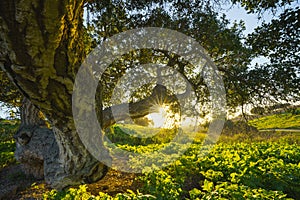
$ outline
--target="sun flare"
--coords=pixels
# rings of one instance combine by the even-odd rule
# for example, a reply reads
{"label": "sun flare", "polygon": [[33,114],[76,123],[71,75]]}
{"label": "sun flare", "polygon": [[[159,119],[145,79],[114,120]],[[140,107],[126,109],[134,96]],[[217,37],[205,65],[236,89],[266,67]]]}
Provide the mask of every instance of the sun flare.
{"label": "sun flare", "polygon": [[153,121],[153,127],[156,128],[166,128],[170,129],[175,127],[178,122],[179,115],[177,113],[173,113],[169,106],[165,105],[159,105],[159,106],[155,108],[156,112],[152,113],[147,116],[149,120]]}

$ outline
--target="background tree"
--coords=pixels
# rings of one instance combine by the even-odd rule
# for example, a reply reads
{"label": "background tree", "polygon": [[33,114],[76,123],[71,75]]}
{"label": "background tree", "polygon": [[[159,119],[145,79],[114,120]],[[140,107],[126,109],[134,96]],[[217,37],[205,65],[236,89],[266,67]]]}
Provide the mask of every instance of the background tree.
{"label": "background tree", "polygon": [[[250,50],[242,42],[244,26],[242,22],[231,25],[228,19],[224,15],[220,16],[218,13],[220,7],[215,7],[216,1],[202,1],[198,0],[193,2],[155,1],[99,1],[93,3],[88,10],[91,19],[89,23],[91,31],[91,37],[95,39],[95,44],[100,43],[106,38],[122,31],[135,28],[152,26],[157,27],[162,27],[177,30],[197,40],[208,52],[221,72],[228,92],[228,107],[234,108],[244,103],[243,98],[247,99],[248,97],[245,85],[241,86],[244,77],[247,72],[248,66],[251,60]],[[149,63],[162,63],[179,71],[191,83],[199,101],[204,102],[208,101],[208,92],[205,88],[203,77],[200,72],[188,65],[188,61],[183,61],[179,56],[165,52],[150,50],[142,50],[133,52],[124,56],[124,59],[116,62],[111,66],[111,70],[104,74],[103,87],[105,99],[109,100],[112,89],[123,74],[138,62],[142,64]],[[155,84],[155,79],[154,82],[143,89],[142,92],[151,91]],[[108,78],[106,82],[104,77],[110,77],[115,76],[115,82]],[[130,84],[125,86],[130,88]],[[108,24],[107,19],[110,19]]]}
{"label": "background tree", "polygon": [[[13,108],[19,107],[21,106],[22,96],[18,89],[16,87],[9,79],[7,76],[7,75],[0,67],[0,104],[2,101],[3,105],[1,106],[4,106],[11,110],[11,112]],[[8,110],[2,110],[1,108],[2,112],[8,112]]]}
{"label": "background tree", "polygon": [[255,0],[251,1],[243,0],[232,0],[232,3],[235,4],[240,3],[242,7],[244,7],[249,13],[253,13],[260,14],[259,17],[263,17],[260,15],[267,11],[270,11],[274,13],[274,14],[283,8],[284,9],[288,6],[292,4],[294,2],[299,2],[296,0]]}
{"label": "background tree", "polygon": [[299,37],[300,31],[300,23],[299,19],[300,11],[299,7],[287,9],[277,18],[268,23],[264,23],[254,31],[256,32],[249,35],[248,42],[257,56],[264,56],[271,61],[267,64],[263,64],[257,65],[254,69],[250,71],[250,77],[256,77],[258,72],[261,76],[261,83],[263,80],[264,90],[269,92],[264,92],[260,89],[256,89],[256,95],[260,95],[263,96],[262,100],[267,100],[276,104],[282,101],[293,103],[294,102],[299,101],[300,85],[300,56],[298,52],[300,51],[300,41]]}
{"label": "background tree", "polygon": [[285,102],[292,104],[300,100],[299,92],[300,74],[300,59],[299,55],[300,47],[300,40],[299,36],[300,32],[300,23],[299,19],[300,11],[299,6],[290,7],[291,4],[298,1],[270,1],[266,0],[262,1],[237,1],[233,1],[233,3],[240,2],[248,12],[257,14],[261,17],[264,12],[272,11],[274,15],[280,11],[282,12],[278,17],[272,20],[268,23],[264,22],[260,26],[256,28],[254,32],[248,35],[247,39],[247,43],[251,48],[255,57],[263,56],[269,60],[269,62],[264,64],[258,64],[254,67],[249,69],[247,75],[244,80],[248,82],[247,86],[250,94],[248,103],[264,105],[266,106],[280,104]]}

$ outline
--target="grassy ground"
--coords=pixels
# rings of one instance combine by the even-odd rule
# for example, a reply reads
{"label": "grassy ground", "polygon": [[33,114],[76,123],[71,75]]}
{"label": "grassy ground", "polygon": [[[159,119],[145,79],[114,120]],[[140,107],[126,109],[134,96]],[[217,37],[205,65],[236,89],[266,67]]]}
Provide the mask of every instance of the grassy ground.
{"label": "grassy ground", "polygon": [[[20,167],[16,162],[13,156],[15,146],[13,135],[18,127],[18,121],[1,120],[0,125],[0,147],[1,151],[0,168],[0,188],[9,188],[4,199],[105,199],[236,199],[300,199],[300,169],[299,165],[300,159],[300,136],[290,133],[284,134],[260,133],[256,135],[239,133],[232,136],[225,135],[221,136],[217,144],[209,152],[210,146],[203,146],[202,142],[206,135],[202,133],[198,134],[195,141],[185,153],[176,161],[170,165],[155,171],[150,171],[139,174],[125,173],[111,169],[103,179],[95,183],[80,186],[61,191],[52,190],[41,180],[36,180],[23,174]],[[160,130],[128,125],[114,125],[107,133],[108,137],[121,149],[139,153],[150,152],[149,158],[159,162],[171,159],[174,153],[178,153],[185,146],[170,142],[176,131],[164,129]],[[274,124],[280,121],[289,128],[296,128],[299,118],[284,113],[279,119],[273,121]],[[147,165],[143,159],[133,159],[129,160],[132,166]],[[162,155],[159,151],[161,147],[168,146],[169,155]],[[285,116],[288,122],[283,122],[283,116]],[[143,137],[150,134],[154,136],[148,138]],[[124,133],[129,131],[129,136]],[[266,126],[260,126],[265,130]],[[149,164],[149,168],[155,166]],[[271,116],[268,118],[276,118]]]}
{"label": "grassy ground", "polygon": [[249,124],[256,127],[260,130],[261,129],[300,129],[300,108],[298,114],[293,114],[289,112],[284,112],[284,113],[267,116],[256,119],[250,121]]}
{"label": "grassy ground", "polygon": [[[113,194],[102,189],[93,190],[93,185],[84,185],[78,188],[72,188],[68,190],[60,191],[52,190],[44,194],[44,198],[49,199],[132,199],[198,199],[294,199],[300,199],[300,170],[299,165],[300,151],[299,140],[292,135],[287,135],[275,138],[263,135],[246,139],[247,136],[240,134],[238,137],[222,137],[222,141],[211,148],[207,146],[202,147],[202,143],[201,139],[196,140],[184,154],[176,161],[170,165],[154,171],[149,170],[141,174],[136,174],[133,182],[139,187],[129,187],[133,185],[127,185],[127,190]],[[158,150],[165,144],[155,145],[143,145],[119,144],[118,147],[122,149],[139,153],[150,152],[145,159],[141,158],[137,159],[133,158],[129,161],[132,166],[136,167],[146,165],[149,169],[158,167],[152,163],[160,163],[169,159],[182,150],[186,146],[181,144],[171,143],[167,154],[163,154]],[[122,184],[126,190],[126,182]],[[107,188],[111,187],[108,182]],[[240,140],[242,137],[244,141]]]}

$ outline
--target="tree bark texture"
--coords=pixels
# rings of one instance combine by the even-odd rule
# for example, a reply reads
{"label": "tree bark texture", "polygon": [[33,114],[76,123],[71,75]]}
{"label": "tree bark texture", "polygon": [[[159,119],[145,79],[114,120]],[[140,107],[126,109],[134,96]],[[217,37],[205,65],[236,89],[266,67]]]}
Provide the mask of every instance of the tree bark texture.
{"label": "tree bark texture", "polygon": [[[72,185],[95,181],[104,176],[106,172],[106,167],[91,156],[81,142],[74,126],[72,115],[71,97],[72,93],[75,74],[84,56],[84,46],[81,39],[82,35],[83,0],[0,0],[0,65],[23,94],[27,98],[44,113],[49,120],[52,126],[59,150],[57,158],[47,160],[47,169],[45,169],[45,179],[51,186],[59,189]],[[35,132],[31,130],[28,132]]]}
{"label": "tree bark texture", "polygon": [[19,129],[14,136],[16,140],[16,147],[15,156],[17,160],[21,163],[23,171],[28,175],[32,175],[37,178],[41,179],[44,178],[44,161],[49,158],[57,157],[58,153],[58,149],[53,132],[47,128],[46,124],[41,112],[25,97],[22,102],[21,111],[21,124]]}

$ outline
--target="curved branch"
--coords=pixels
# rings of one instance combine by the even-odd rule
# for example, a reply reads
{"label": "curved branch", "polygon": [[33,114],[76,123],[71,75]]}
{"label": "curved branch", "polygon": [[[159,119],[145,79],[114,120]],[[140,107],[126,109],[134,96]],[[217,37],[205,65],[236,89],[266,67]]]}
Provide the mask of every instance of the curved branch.
{"label": "curved branch", "polygon": [[153,109],[153,105],[157,104],[161,105],[166,104],[170,104],[174,102],[178,101],[178,97],[183,98],[187,97],[186,96],[186,92],[182,94],[178,95],[168,95],[167,93],[167,89],[165,86],[157,84],[154,88],[151,95],[148,97],[144,99],[137,102],[129,103],[125,103],[109,107],[103,110],[102,115],[103,113],[103,121],[102,128],[104,129],[114,124],[118,121],[124,120],[127,119],[134,119],[142,117],[154,112],[157,112],[157,110]]}

